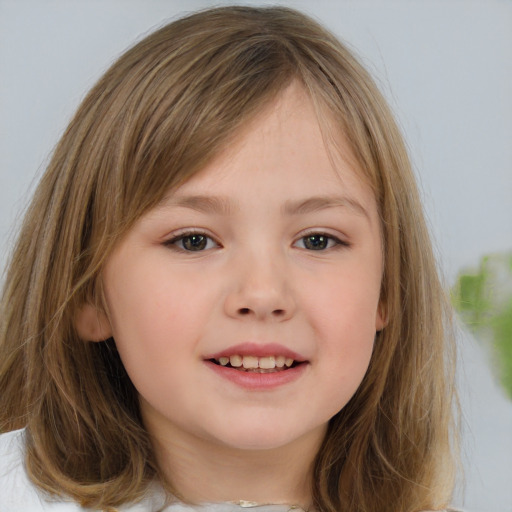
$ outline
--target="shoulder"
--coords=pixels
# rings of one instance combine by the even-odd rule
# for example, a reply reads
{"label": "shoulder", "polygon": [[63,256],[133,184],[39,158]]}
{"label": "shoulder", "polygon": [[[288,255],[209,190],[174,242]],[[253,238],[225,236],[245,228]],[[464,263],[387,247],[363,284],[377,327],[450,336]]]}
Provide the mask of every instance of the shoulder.
{"label": "shoulder", "polygon": [[[88,509],[81,507],[77,502],[57,497],[50,496],[39,490],[30,480],[25,469],[25,452],[24,429],[0,434],[0,512],[93,512]],[[166,497],[162,488],[157,484],[149,486],[146,498],[141,502],[134,504],[128,504],[118,509],[123,512],[154,512],[162,510]]]}
{"label": "shoulder", "polygon": [[450,508],[445,508],[447,509],[437,510],[427,510],[421,512],[465,512],[460,509]]}
{"label": "shoulder", "polygon": [[24,461],[24,429],[0,434],[0,510],[12,512],[54,512],[75,512],[84,511],[77,503],[62,501],[55,501],[46,497],[31,483],[25,470]]}

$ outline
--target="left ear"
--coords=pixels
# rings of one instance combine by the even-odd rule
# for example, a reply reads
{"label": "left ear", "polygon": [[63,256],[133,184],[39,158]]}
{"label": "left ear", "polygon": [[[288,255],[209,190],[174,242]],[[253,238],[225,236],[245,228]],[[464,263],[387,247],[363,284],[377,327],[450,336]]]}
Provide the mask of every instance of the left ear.
{"label": "left ear", "polygon": [[375,328],[376,332],[379,332],[387,326],[388,322],[387,308],[382,299],[379,303],[376,314],[376,319]]}
{"label": "left ear", "polygon": [[74,326],[80,338],[84,341],[100,342],[112,337],[112,329],[109,321],[105,313],[89,303],[86,303],[79,307],[74,318]]}

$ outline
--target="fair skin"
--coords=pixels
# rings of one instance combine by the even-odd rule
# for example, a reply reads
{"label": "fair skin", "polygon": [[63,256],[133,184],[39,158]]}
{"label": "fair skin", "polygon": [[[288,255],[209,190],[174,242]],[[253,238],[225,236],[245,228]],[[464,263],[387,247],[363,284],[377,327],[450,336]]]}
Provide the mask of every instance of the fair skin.
{"label": "fair skin", "polygon": [[103,279],[108,317],[86,306],[77,322],[83,338],[101,340],[113,335],[124,365],[139,394],[143,420],[154,442],[158,461],[172,485],[187,501],[249,500],[264,503],[310,504],[311,465],[325,434],[327,423],[352,397],[367,370],[376,332],[385,325],[379,307],[382,266],[381,234],[376,204],[372,192],[363,182],[346,143],[340,137],[338,154],[333,159],[326,149],[312,103],[300,86],[294,83],[240,133],[237,139],[202,171],[168,195],[162,203],[142,217],[119,244],[104,266]]}

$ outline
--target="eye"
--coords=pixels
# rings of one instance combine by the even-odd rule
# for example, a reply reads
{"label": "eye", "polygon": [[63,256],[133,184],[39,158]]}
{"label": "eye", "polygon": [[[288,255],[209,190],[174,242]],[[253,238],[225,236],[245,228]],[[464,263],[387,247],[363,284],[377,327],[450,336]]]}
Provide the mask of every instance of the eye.
{"label": "eye", "polygon": [[165,245],[184,251],[191,252],[198,252],[218,247],[218,244],[210,237],[202,233],[184,233],[166,242]]}
{"label": "eye", "polygon": [[337,238],[330,235],[325,234],[321,233],[311,233],[299,239],[294,245],[303,249],[315,251],[322,251],[336,246],[341,245],[347,246],[348,245]]}

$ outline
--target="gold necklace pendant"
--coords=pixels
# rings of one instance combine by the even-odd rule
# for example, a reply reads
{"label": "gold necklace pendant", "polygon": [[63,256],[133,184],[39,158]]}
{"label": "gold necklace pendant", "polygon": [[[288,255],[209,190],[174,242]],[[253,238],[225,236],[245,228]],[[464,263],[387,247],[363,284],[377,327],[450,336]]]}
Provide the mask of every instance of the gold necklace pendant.
{"label": "gold necklace pendant", "polygon": [[293,511],[298,512],[307,512],[298,505],[289,505],[270,503],[260,503],[252,501],[246,500],[240,500],[232,502],[232,503],[241,507],[242,508],[270,507],[282,507],[284,511],[284,507],[288,507],[287,512]]}

